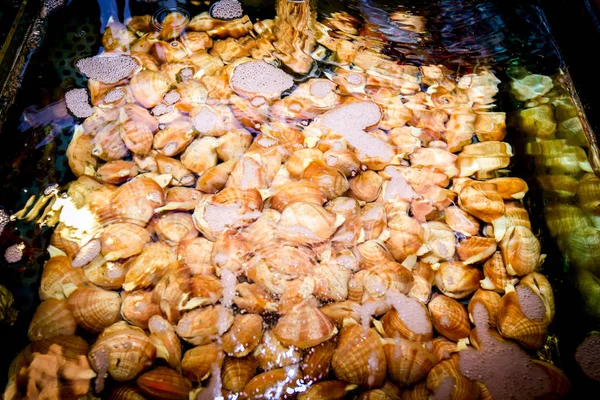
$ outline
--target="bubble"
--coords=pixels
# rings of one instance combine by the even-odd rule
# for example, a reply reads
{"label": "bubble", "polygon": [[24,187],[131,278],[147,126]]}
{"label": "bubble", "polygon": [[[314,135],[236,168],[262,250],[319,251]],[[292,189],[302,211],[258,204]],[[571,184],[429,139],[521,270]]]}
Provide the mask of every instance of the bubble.
{"label": "bubble", "polygon": [[105,83],[116,83],[125,78],[129,77],[139,66],[137,62],[133,57],[124,55],[119,55],[117,56],[99,56],[84,58],[79,60],[76,65],[81,72],[89,78]]}
{"label": "bubble", "polygon": [[0,235],[1,235],[5,227],[8,223],[10,221],[10,217],[9,215],[4,208],[0,207]]}
{"label": "bubble", "polygon": [[88,117],[92,115],[94,111],[92,107],[89,103],[89,98],[87,90],[82,88],[73,89],[65,93],[65,100],[67,107],[75,116],[80,118],[84,118]]}
{"label": "bubble", "polygon": [[5,260],[9,263],[14,263],[18,262],[22,259],[23,253],[23,251],[26,247],[24,243],[19,243],[11,246],[6,249],[5,252],[4,256]]}
{"label": "bubble", "polygon": [[241,64],[235,68],[231,81],[232,86],[236,89],[244,92],[266,94],[280,93],[292,87],[294,83],[292,77],[283,71],[263,61],[250,61]]}
{"label": "bubble", "polygon": [[209,11],[212,18],[223,20],[230,20],[243,17],[243,11],[242,6],[240,2],[236,0],[221,0],[213,4]]}
{"label": "bubble", "polygon": [[111,89],[108,93],[107,92],[103,98],[103,101],[107,103],[112,103],[120,100],[125,97],[125,92],[120,88],[116,88],[112,90]]}

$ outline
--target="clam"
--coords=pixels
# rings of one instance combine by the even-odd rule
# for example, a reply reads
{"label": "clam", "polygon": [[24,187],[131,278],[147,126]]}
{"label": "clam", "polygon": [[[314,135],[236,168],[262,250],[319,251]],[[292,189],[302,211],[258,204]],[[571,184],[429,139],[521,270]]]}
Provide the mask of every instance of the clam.
{"label": "clam", "polygon": [[350,280],[348,284],[348,301],[355,303],[362,303],[362,302],[366,295],[365,291],[364,282],[366,275],[369,273],[368,270],[360,270],[353,275]]}
{"label": "clam", "polygon": [[206,274],[193,276],[189,281],[191,286],[192,297],[186,306],[186,309],[193,305],[201,307],[217,303],[223,297],[223,286],[218,278],[212,275]]}
{"label": "clam", "polygon": [[475,236],[478,234],[480,225],[478,221],[473,217],[467,213],[456,206],[451,206],[444,209],[444,219],[446,223],[449,227],[455,231],[460,233],[466,236]]}
{"label": "clam", "polygon": [[236,160],[240,159],[251,143],[253,138],[247,130],[243,129],[233,129],[228,132],[219,138],[219,142],[216,151],[219,159],[223,161]]}
{"label": "clam", "polygon": [[410,217],[406,214],[401,214],[388,221],[389,233],[389,237],[385,242],[385,246],[389,251],[397,262],[404,262],[410,256],[415,256],[423,244],[423,228],[416,219]]}
{"label": "clam", "polygon": [[189,392],[193,389],[192,384],[189,379],[181,375],[181,373],[167,367],[160,366],[152,370],[144,373],[137,378],[136,382],[142,393],[150,398],[154,398],[178,400],[185,400],[189,398]]}
{"label": "clam", "polygon": [[423,347],[430,351],[436,358],[437,362],[448,359],[455,353],[459,351],[459,345],[456,343],[442,336],[439,336],[430,341],[423,344]]}
{"label": "clam", "polygon": [[212,264],[216,266],[219,272],[223,269],[227,269],[233,272],[234,274],[239,275],[243,272],[246,264],[250,258],[251,252],[246,243],[239,234],[234,234],[235,231],[229,230],[231,231],[226,231],[219,236],[215,242],[212,251]]}
{"label": "clam", "polygon": [[102,248],[101,252],[105,260],[110,261],[114,261],[131,257],[140,254],[143,250],[144,246],[151,240],[150,235],[147,230],[137,225],[130,223],[114,223],[105,227],[100,237],[101,244]]}
{"label": "clam", "polygon": [[344,399],[347,394],[357,388],[357,385],[348,384],[345,382],[337,380],[333,380],[329,381],[325,381],[319,382],[311,386],[304,392],[298,396],[298,400],[320,399],[339,400]]}
{"label": "clam", "polygon": [[181,344],[179,339],[172,325],[165,319],[159,315],[153,315],[148,322],[148,328],[150,331],[150,339],[156,348],[156,356],[165,360],[171,368],[179,369],[182,355]]}
{"label": "clam", "polygon": [[393,262],[389,262],[383,265],[370,269],[365,275],[363,281],[365,292],[370,296],[374,298],[379,298],[385,296],[390,291],[396,291],[404,294],[408,293],[413,283],[413,277],[410,271],[400,264]]}
{"label": "clam", "polygon": [[335,374],[339,379],[368,388],[376,388],[382,386],[385,379],[386,371],[386,361],[385,352],[380,337],[374,329],[365,329],[359,324],[350,322],[343,327],[340,333],[337,347],[333,355],[332,362],[332,367]]}
{"label": "clam", "polygon": [[435,272],[429,264],[419,262],[413,268],[413,284],[408,294],[411,297],[416,299],[424,304],[428,303],[431,295],[433,282],[435,277]]}
{"label": "clam", "polygon": [[316,307],[320,305],[313,295],[315,288],[315,279],[310,276],[295,278],[297,279],[288,280],[283,283],[283,291],[279,297],[279,303],[278,312],[281,316],[290,313],[298,308],[306,306],[310,307],[312,306]]}
{"label": "clam", "polygon": [[97,177],[103,182],[111,184],[121,184],[137,175],[138,171],[138,167],[134,162],[121,160],[109,161],[97,170]]}
{"label": "clam", "polygon": [[204,193],[211,194],[217,193],[224,188],[229,177],[235,166],[235,160],[229,160],[219,164],[206,170],[198,179],[196,183],[196,189]]}
{"label": "clam", "polygon": [[475,382],[465,377],[460,371],[458,360],[458,355],[454,355],[450,359],[441,361],[432,368],[427,377],[427,389],[440,398],[445,398],[455,400],[475,400],[479,398],[479,388]]}
{"label": "clam", "polygon": [[222,306],[209,306],[207,307],[190,311],[183,315],[177,324],[176,332],[182,338],[188,342],[195,345],[202,345],[210,343],[215,340],[218,336],[227,331],[232,324],[234,319],[232,311]]}
{"label": "clam", "polygon": [[474,308],[476,304],[482,304],[486,308],[488,316],[488,322],[491,327],[496,327],[498,309],[501,298],[499,294],[495,292],[490,290],[478,289],[473,295],[468,304],[469,319],[474,323]]}
{"label": "clam", "polygon": [[451,259],[455,255],[456,247],[456,237],[453,230],[449,226],[442,222],[436,221],[430,221],[423,224],[423,235],[425,250],[428,250],[428,254],[420,260],[427,262],[436,262],[443,260]]}
{"label": "clam", "polygon": [[316,148],[302,148],[293,152],[285,164],[285,166],[289,173],[292,178],[299,179],[302,175],[305,169],[314,161],[323,161],[324,155],[322,151]]}
{"label": "clam", "polygon": [[252,378],[246,385],[242,393],[245,398],[250,399],[262,399],[267,398],[288,399],[292,399],[301,384],[298,382],[301,378],[299,369],[293,365],[289,367],[274,369],[259,374]]}
{"label": "clam", "polygon": [[434,328],[441,334],[447,338],[456,342],[469,336],[471,329],[467,311],[462,305],[452,298],[442,295],[434,295],[428,306]]}
{"label": "clam", "polygon": [[314,183],[321,189],[328,199],[332,199],[338,197],[343,196],[345,192],[349,189],[349,184],[344,174],[338,169],[327,166],[324,162],[313,161],[306,167],[302,173],[302,178]]}
{"label": "clam", "polygon": [[150,221],[149,226],[153,228],[159,239],[170,245],[176,245],[180,242],[196,238],[195,237],[199,234],[195,227],[191,214],[184,212],[171,211],[162,214],[158,214]]}
{"label": "clam", "polygon": [[155,154],[155,159],[158,173],[172,176],[171,177],[170,184],[180,186],[193,186],[196,181],[195,175],[182,164],[179,160],[159,154]]}
{"label": "clam", "polygon": [[144,227],[154,214],[154,209],[164,205],[164,193],[162,188],[155,180],[145,177],[139,177],[126,183],[121,186],[111,194],[109,202],[100,213],[101,220],[106,223],[123,222],[128,222]]}
{"label": "clam", "polygon": [[370,269],[374,267],[393,262],[393,258],[389,251],[382,244],[375,240],[370,240],[363,243],[358,244],[355,249],[359,263],[359,267],[362,269]]}
{"label": "clam", "polygon": [[221,377],[223,388],[236,393],[242,392],[244,388],[253,376],[255,376],[258,365],[257,361],[251,356],[241,358],[225,357],[222,367]]}
{"label": "clam", "polygon": [[507,272],[511,275],[523,276],[537,269],[545,257],[544,255],[541,255],[541,246],[539,241],[530,229],[523,226],[513,226],[508,228],[500,244],[500,248]]}
{"label": "clam", "polygon": [[299,202],[305,202],[315,204],[321,206],[327,200],[319,186],[311,182],[302,180],[303,181],[290,182],[281,187],[271,198],[271,207],[277,211],[282,212],[291,204]]}
{"label": "clam", "polygon": [[537,272],[533,272],[521,278],[521,279],[517,288],[517,292],[519,296],[523,296],[524,293],[527,298],[529,296],[529,292],[539,297],[545,306],[545,320],[549,322],[553,320],[555,311],[554,298],[552,288],[547,278],[543,275]]}
{"label": "clam", "polygon": [[257,285],[244,282],[236,285],[236,290],[237,294],[233,301],[238,307],[250,313],[261,314],[266,311],[271,312],[275,312],[279,305],[269,295],[269,294]]}
{"label": "clam", "polygon": [[506,270],[501,252],[496,251],[491,258],[490,258],[484,263],[483,270],[485,279],[480,282],[482,289],[493,290],[502,293],[508,284],[513,285],[517,283],[518,279],[510,276]]}
{"label": "clam", "polygon": [[194,381],[200,382],[208,378],[211,374],[215,365],[220,368],[223,363],[224,355],[222,346],[216,342],[205,344],[205,345],[198,346],[186,351],[181,362],[181,367],[184,374],[190,379]]}
{"label": "clam", "polygon": [[152,108],[162,101],[164,94],[166,94],[170,88],[171,84],[167,78],[167,77],[158,72],[147,70],[143,70],[133,76],[130,82],[130,86],[132,93],[138,103],[139,102],[144,108]]}
{"label": "clam", "polygon": [[400,294],[397,294],[389,299],[395,307],[386,313],[380,320],[384,335],[391,338],[399,337],[420,343],[431,340],[433,336],[433,328],[430,316],[426,306],[416,300]]}
{"label": "clam", "polygon": [[28,336],[31,341],[36,341],[49,338],[60,335],[73,335],[76,330],[77,324],[73,316],[69,310],[66,301],[53,298],[41,302],[31,320],[28,331]]}
{"label": "clam", "polygon": [[457,156],[445,150],[432,148],[420,148],[410,155],[411,166],[429,169],[443,173],[450,178],[452,178],[458,175],[460,171],[457,167]]}
{"label": "clam", "polygon": [[82,270],[83,269],[71,267],[71,260],[66,256],[56,256],[50,258],[44,265],[42,273],[39,294],[42,301],[52,298],[59,299],[66,299],[74,290],[83,285],[84,276]]}
{"label": "clam", "polygon": [[180,319],[182,312],[186,309],[193,309],[201,303],[200,299],[194,299],[195,301],[190,301],[191,294],[190,273],[188,268],[184,266],[178,261],[169,265],[161,279],[156,284],[153,290],[153,302],[159,305],[161,312],[169,322],[174,323]]}
{"label": "clam", "polygon": [[95,333],[99,333],[121,319],[120,313],[121,301],[119,294],[115,292],[101,289],[79,288],[73,292],[67,301],[68,307],[79,326],[88,331]]}
{"label": "clam", "polygon": [[205,265],[211,265],[211,254],[213,247],[213,243],[207,239],[202,237],[198,237],[190,240],[180,242],[177,248],[177,259],[185,266],[189,268],[190,272],[194,275],[200,274],[197,271],[205,270]]}
{"label": "clam", "polygon": [[588,172],[580,181],[577,192],[579,203],[582,209],[593,215],[600,215],[600,203],[598,200],[599,196],[598,195],[600,188],[600,180],[594,175]]}
{"label": "clam", "polygon": [[419,344],[402,338],[396,338],[394,339],[384,339],[383,346],[386,357],[387,372],[390,380],[395,383],[401,386],[408,386],[418,382],[427,375],[436,363],[436,357]]}
{"label": "clam", "polygon": [[131,291],[137,288],[145,288],[157,282],[166,270],[168,265],[176,261],[176,255],[175,250],[166,244],[161,242],[148,243],[139,255],[129,260],[126,264],[127,272],[123,286],[123,290]]}
{"label": "clam", "polygon": [[458,203],[463,210],[485,222],[491,222],[503,216],[505,210],[505,206],[501,195],[498,193],[494,184],[484,183],[474,183],[463,188],[459,194]]}
{"label": "clam", "polygon": [[210,137],[201,137],[203,138],[196,139],[187,147],[181,156],[181,161],[186,168],[197,174],[201,174],[210,168],[215,166],[217,163],[217,157],[216,148],[218,143],[216,138]]}
{"label": "clam", "polygon": [[497,178],[486,181],[496,185],[496,189],[503,199],[506,200],[522,199],[528,191],[528,187],[527,183],[523,180],[519,178],[515,177],[505,177],[501,178]]}
{"label": "clam", "polygon": [[119,322],[106,329],[100,334],[91,348],[88,356],[91,366],[98,375],[96,382],[97,387],[104,379],[106,372],[115,380],[121,382],[131,380],[144,370],[150,368],[154,361],[156,353],[156,349],[144,332],[138,328],[129,326],[124,322]]}
{"label": "clam", "polygon": [[158,131],[154,137],[152,147],[167,157],[171,157],[179,154],[187,148],[197,135],[190,121],[184,118],[180,118],[167,125],[165,128]]}
{"label": "clam", "polygon": [[313,203],[303,202],[296,202],[287,206],[282,213],[278,225],[280,229],[280,235],[285,238],[292,241],[303,244],[312,244],[324,241],[331,237],[337,227],[341,224],[340,219],[337,215],[330,212],[321,206]]}
{"label": "clam", "polygon": [[337,329],[330,319],[317,308],[306,306],[301,306],[294,309],[279,319],[278,324],[273,328],[273,333],[283,345],[305,348],[313,347],[328,340],[337,333]]}
{"label": "clam", "polygon": [[315,284],[313,292],[316,297],[323,300],[341,301],[346,300],[348,293],[348,284],[352,273],[350,269],[335,262],[329,262],[324,264],[322,263],[314,269]]}
{"label": "clam", "polygon": [[486,178],[497,169],[506,168],[510,163],[510,158],[512,155],[512,148],[508,143],[495,141],[486,141],[465,146],[462,151],[458,156],[457,165],[460,171],[460,177],[467,177],[475,174],[478,178]]}
{"label": "clam", "polygon": [[504,139],[506,132],[506,114],[502,112],[477,112],[474,124],[475,134],[480,142],[489,141],[501,141]]}
{"label": "clam", "polygon": [[264,332],[261,343],[254,350],[253,355],[258,362],[260,368],[266,371],[276,368],[282,368],[296,364],[300,362],[302,358],[300,351],[293,347],[284,346],[275,336],[270,329]]}
{"label": "clam", "polygon": [[331,366],[331,361],[337,344],[334,338],[309,349],[302,361],[301,366],[304,378],[307,383],[320,381],[328,376]]}
{"label": "clam", "polygon": [[99,255],[83,267],[83,271],[86,278],[88,280],[93,284],[104,289],[110,289],[115,290],[121,288],[125,277],[126,271],[124,267],[125,263],[119,261],[115,262],[107,261],[103,256]]}
{"label": "clam", "polygon": [[121,138],[121,131],[123,130],[123,126],[117,121],[113,121],[102,127],[96,132],[92,140],[93,147],[91,154],[105,161],[112,161],[121,159],[128,155],[128,149]]}
{"label": "clam", "polygon": [[148,324],[151,317],[155,315],[160,315],[160,310],[159,305],[152,300],[152,291],[136,290],[123,296],[121,307],[121,316],[129,323],[143,329],[148,329]]}
{"label": "clam", "polygon": [[546,341],[546,328],[550,321],[546,320],[546,306],[542,300],[528,288],[523,287],[518,291],[508,291],[502,298],[498,306],[497,323],[497,327],[502,336],[515,340],[527,348],[532,349],[537,349]]}
{"label": "clam", "polygon": [[145,156],[134,155],[133,160],[136,164],[140,172],[147,173],[158,172],[158,167],[155,158],[153,154]]}
{"label": "clam", "polygon": [[489,258],[496,250],[497,247],[495,239],[476,236],[472,236],[459,242],[456,253],[457,253],[459,259],[465,264],[469,265],[482,262]]}
{"label": "clam", "polygon": [[445,262],[441,263],[435,275],[435,284],[438,289],[447,296],[452,298],[461,299],[467,297],[479,288],[479,282],[483,277],[481,271],[477,268],[465,264],[460,262]]}
{"label": "clam", "polygon": [[223,349],[229,356],[240,358],[248,355],[256,348],[262,339],[263,331],[263,319],[260,315],[254,314],[240,314],[235,316],[234,321],[229,331],[222,337]]}
{"label": "clam", "polygon": [[139,388],[134,384],[123,384],[125,385],[120,385],[114,388],[110,393],[108,399],[111,400],[144,400],[146,399],[143,395]]}
{"label": "clam", "polygon": [[383,183],[383,179],[375,172],[371,170],[364,171],[355,177],[349,180],[349,196],[361,201],[369,202],[374,201],[379,197]]}
{"label": "clam", "polygon": [[401,398],[404,400],[418,400],[427,399],[430,395],[429,391],[425,382],[422,382],[405,389],[403,393]]}
{"label": "clam", "polygon": [[324,161],[325,165],[340,171],[348,178],[354,177],[360,172],[361,162],[358,157],[355,153],[349,150],[343,150],[337,151],[333,150],[329,150],[324,153]]}

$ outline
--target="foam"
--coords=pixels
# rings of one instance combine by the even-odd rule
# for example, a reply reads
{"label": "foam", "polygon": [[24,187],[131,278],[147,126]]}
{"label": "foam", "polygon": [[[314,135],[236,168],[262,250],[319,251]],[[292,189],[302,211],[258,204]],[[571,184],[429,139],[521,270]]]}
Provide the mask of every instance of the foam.
{"label": "foam", "polygon": [[350,74],[345,78],[347,82],[348,82],[353,85],[359,85],[363,83],[363,79],[360,75],[356,74]]}
{"label": "foam", "polygon": [[173,106],[170,105],[168,106],[162,103],[157,104],[152,110],[152,114],[155,116],[161,116],[163,115],[168,114],[174,110]]}
{"label": "foam", "polygon": [[116,83],[130,76],[139,66],[138,62],[133,57],[124,55],[119,55],[115,56],[99,56],[84,58],[79,60],[76,65],[81,72],[89,78],[105,83]]}
{"label": "foam", "polygon": [[389,181],[385,191],[384,200],[388,201],[399,197],[404,200],[410,201],[416,199],[420,197],[413,189],[412,187],[399,171],[392,167],[389,166],[384,169],[385,173],[392,177],[390,181]]}
{"label": "foam", "polygon": [[515,290],[518,296],[520,306],[524,314],[528,319],[541,322],[544,318],[546,310],[545,306],[543,302],[540,297],[531,291],[528,287],[518,286]]}
{"label": "foam", "polygon": [[235,69],[231,81],[233,88],[239,90],[250,93],[269,94],[280,93],[292,87],[294,83],[292,77],[283,71],[263,61],[250,61],[240,64]]}
{"label": "foam", "polygon": [[122,88],[116,88],[112,90],[111,90],[104,95],[103,100],[106,103],[112,103],[120,100],[124,98],[125,97],[125,93]]}
{"label": "foam", "polygon": [[589,377],[597,381],[600,381],[600,334],[593,334],[585,339],[582,344],[578,346],[575,355],[575,359],[585,374]]}
{"label": "foam", "polygon": [[10,216],[8,214],[4,209],[0,207],[0,234],[2,234],[3,230],[10,220]]}
{"label": "foam", "polygon": [[87,90],[82,88],[73,89],[65,93],[65,100],[67,107],[76,117],[81,118],[86,118],[92,115],[94,111],[92,107],[89,103],[89,98]]}
{"label": "foam", "polygon": [[170,91],[164,95],[164,101],[169,105],[173,104],[180,100],[181,96],[178,92],[174,91]]}
{"label": "foam", "polygon": [[14,263],[18,262],[22,259],[23,253],[24,248],[25,250],[25,244],[23,243],[19,243],[8,247],[5,251],[4,257],[7,262],[10,263]]}
{"label": "foam", "polygon": [[218,124],[219,118],[217,114],[206,107],[202,107],[201,111],[195,115],[192,122],[193,122],[194,127],[198,132],[203,133],[210,132]]}
{"label": "foam", "polygon": [[432,326],[425,307],[417,300],[396,291],[391,290],[387,292],[386,298],[387,302],[395,308],[400,318],[409,330],[418,334],[426,334],[432,331]]}
{"label": "foam", "polygon": [[209,12],[211,17],[216,19],[225,20],[230,20],[240,18],[243,16],[243,11],[242,6],[240,2],[236,0],[220,0],[213,4]]}
{"label": "foam", "polygon": [[101,249],[101,244],[99,239],[93,239],[83,246],[79,250],[72,262],[72,267],[82,267],[90,262],[100,253]]}
{"label": "foam", "polygon": [[324,98],[330,94],[332,92],[333,86],[331,82],[323,80],[318,80],[320,81],[314,82],[311,86],[310,91],[312,95],[320,99]]}

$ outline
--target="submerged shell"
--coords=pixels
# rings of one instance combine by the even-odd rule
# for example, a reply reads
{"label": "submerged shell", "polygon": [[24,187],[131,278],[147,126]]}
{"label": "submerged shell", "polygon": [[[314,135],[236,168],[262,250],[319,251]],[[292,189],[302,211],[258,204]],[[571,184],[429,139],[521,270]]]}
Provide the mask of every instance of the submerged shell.
{"label": "submerged shell", "polygon": [[99,289],[79,288],[71,294],[67,302],[68,306],[79,326],[88,331],[96,333],[102,332],[103,330],[121,319],[120,313],[121,303],[121,299],[118,293],[110,291]]}
{"label": "submerged shell", "polygon": [[36,341],[49,338],[60,335],[74,335],[77,325],[75,320],[68,308],[66,300],[60,300],[53,298],[41,302],[31,320],[28,331],[28,336],[31,341]]}
{"label": "submerged shell", "polygon": [[294,309],[279,319],[278,323],[273,330],[273,334],[285,345],[301,348],[306,348],[313,347],[328,340],[337,333],[337,329],[330,319],[317,308],[306,306],[301,306]]}
{"label": "submerged shell", "polygon": [[105,259],[109,261],[113,261],[130,257],[141,253],[145,245],[151,240],[150,235],[147,230],[137,225],[130,223],[114,223],[106,227],[100,236],[102,248],[102,253]]}

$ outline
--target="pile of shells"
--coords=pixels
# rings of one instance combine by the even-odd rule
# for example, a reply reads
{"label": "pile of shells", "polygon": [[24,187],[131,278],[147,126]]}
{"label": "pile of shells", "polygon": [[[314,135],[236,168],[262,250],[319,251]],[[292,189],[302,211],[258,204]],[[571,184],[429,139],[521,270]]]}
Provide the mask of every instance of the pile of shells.
{"label": "pile of shells", "polygon": [[[149,16],[133,17],[126,27],[114,23],[104,32],[103,45],[110,55],[133,57],[140,66],[118,82],[88,81],[94,113],[78,127],[68,149],[69,166],[78,178],[68,189],[70,207],[64,206],[49,249],[52,257],[44,266],[39,293],[42,301],[27,332],[32,343],[13,361],[5,399],[38,398],[184,399],[193,398],[406,399],[447,398],[452,399],[560,397],[570,388],[567,379],[550,363],[530,359],[523,349],[534,350],[543,345],[554,314],[553,290],[538,269],[544,258],[521,201],[528,189],[523,180],[506,176],[513,150],[505,141],[505,113],[492,111],[499,80],[485,68],[457,77],[441,66],[401,66],[360,41],[380,42],[376,32],[343,12],[317,23],[308,3],[282,2],[286,21],[217,20],[204,13],[189,20],[167,15],[161,31],[155,32]],[[321,79],[296,74],[314,73],[318,60],[329,67]],[[308,26],[318,34],[311,39],[294,31]]]}

